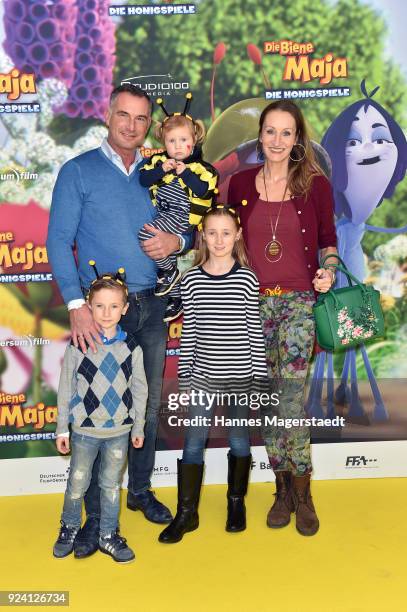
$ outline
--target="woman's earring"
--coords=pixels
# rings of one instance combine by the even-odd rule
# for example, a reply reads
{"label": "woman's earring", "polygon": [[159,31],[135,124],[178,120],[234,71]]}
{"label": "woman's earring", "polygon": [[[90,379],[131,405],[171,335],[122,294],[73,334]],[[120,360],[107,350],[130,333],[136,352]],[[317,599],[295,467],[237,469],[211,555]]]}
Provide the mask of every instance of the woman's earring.
{"label": "woman's earring", "polygon": [[300,162],[304,160],[306,156],[306,151],[305,146],[300,143],[296,143],[293,147],[292,152],[294,149],[294,147],[302,147],[303,151],[303,156],[300,158],[293,158],[291,157],[291,153],[290,151],[289,159],[294,162]]}

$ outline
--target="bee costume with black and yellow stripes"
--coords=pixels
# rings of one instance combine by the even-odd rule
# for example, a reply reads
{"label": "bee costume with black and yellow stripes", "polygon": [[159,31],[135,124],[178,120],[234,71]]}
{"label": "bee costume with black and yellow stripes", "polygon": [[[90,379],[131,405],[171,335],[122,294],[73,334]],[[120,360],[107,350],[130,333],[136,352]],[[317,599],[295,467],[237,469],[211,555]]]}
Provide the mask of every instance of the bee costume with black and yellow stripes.
{"label": "bee costume with black and yellow stripes", "polygon": [[[155,220],[149,224],[163,231],[178,235],[188,232],[191,227],[200,223],[202,217],[211,205],[214,197],[216,197],[218,176],[216,171],[210,164],[203,162],[199,148],[195,147],[191,156],[183,161],[187,168],[178,176],[173,170],[167,173],[162,169],[162,165],[168,157],[166,152],[154,155],[140,168],[140,183],[144,186],[149,188],[152,200],[157,209],[158,214]],[[159,270],[171,272],[176,269],[176,255],[171,255],[156,262]],[[152,236],[142,227],[139,233],[139,240],[146,240]],[[180,297],[179,283],[170,290],[170,297]]]}
{"label": "bee costume with black and yellow stripes", "polygon": [[[162,165],[169,157],[166,152],[155,154],[145,162],[140,169],[140,184],[149,189],[152,202],[156,207],[158,215],[150,225],[163,231],[178,235],[188,232],[191,227],[199,224],[203,216],[211,206],[217,192],[218,173],[214,167],[203,161],[201,147],[196,144],[193,149],[190,156],[182,160],[186,168],[178,175],[173,169],[166,173]],[[176,268],[176,255],[171,255],[157,261],[158,271],[162,270],[171,275]],[[192,118],[187,113],[193,94],[187,93],[184,111],[179,113],[168,114],[161,100],[157,101],[167,116],[162,123],[175,115],[183,115],[193,122]],[[139,233],[139,240],[148,240],[152,235],[142,227]],[[172,297],[180,297],[179,286],[177,284],[168,294]]]}
{"label": "bee costume with black and yellow stripes", "polygon": [[[164,187],[168,187],[177,182],[185,194],[182,199],[185,204],[185,195],[189,204],[188,217],[188,224],[192,226],[198,225],[206,211],[210,208],[217,193],[218,174],[215,168],[202,160],[200,147],[195,146],[191,156],[182,161],[187,166],[187,170],[178,175],[173,171],[166,173],[161,169],[164,162],[169,158],[166,152],[153,155],[140,170],[140,181],[143,186],[149,187],[151,198],[154,205],[158,206],[158,210],[161,212],[163,199],[160,195],[160,190]],[[180,195],[178,188],[165,189],[166,195]],[[169,209],[164,205],[162,212]],[[195,192],[199,186],[199,193]]]}

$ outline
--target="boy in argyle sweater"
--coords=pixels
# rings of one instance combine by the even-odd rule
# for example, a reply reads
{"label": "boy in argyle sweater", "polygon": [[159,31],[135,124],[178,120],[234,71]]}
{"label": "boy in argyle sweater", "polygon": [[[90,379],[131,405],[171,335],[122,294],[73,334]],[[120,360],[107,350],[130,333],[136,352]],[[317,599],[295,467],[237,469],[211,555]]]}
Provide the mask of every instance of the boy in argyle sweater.
{"label": "boy in argyle sweater", "polygon": [[[103,343],[94,354],[89,347],[85,355],[71,343],[66,349],[61,372],[58,396],[57,449],[63,454],[73,451],[64,502],[59,537],[52,551],[55,557],[62,558],[71,553],[76,535],[80,528],[82,501],[90,483],[93,465],[99,452],[101,456],[99,483],[101,491],[101,513],[99,547],[101,551],[112,556],[115,561],[122,563],[131,562],[135,556],[118,530],[118,519],[120,503],[120,485],[127,456],[129,433],[134,447],[139,448],[143,446],[145,414],[148,391],[143,365],[142,351],[133,337],[122,330],[118,324],[122,315],[127,312],[127,288],[118,276],[104,275],[93,282],[90,289],[88,301],[95,323],[99,326]],[[68,429],[69,422],[72,428],[71,440]]]}

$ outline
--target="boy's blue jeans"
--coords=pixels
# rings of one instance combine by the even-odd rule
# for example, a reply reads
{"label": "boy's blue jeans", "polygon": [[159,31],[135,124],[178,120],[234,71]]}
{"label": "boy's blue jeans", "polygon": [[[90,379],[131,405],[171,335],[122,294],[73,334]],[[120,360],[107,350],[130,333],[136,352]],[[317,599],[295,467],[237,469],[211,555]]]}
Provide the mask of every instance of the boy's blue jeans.
{"label": "boy's blue jeans", "polygon": [[101,514],[100,523],[100,534],[106,534],[117,530],[120,504],[120,491],[121,481],[127,457],[129,433],[110,438],[95,438],[73,432],[71,438],[71,449],[72,455],[69,476],[66,489],[62,517],[63,522],[70,527],[81,527],[81,511],[83,498],[88,488],[91,479],[93,466],[100,451],[100,466],[98,478],[100,493]]}
{"label": "boy's blue jeans", "polygon": [[[151,295],[137,299],[130,293],[129,298],[129,308],[125,316],[121,319],[120,324],[125,331],[134,334],[142,349],[144,366],[149,392],[146,413],[146,420],[144,432],[145,437],[143,447],[135,449],[130,442],[128,453],[128,490],[135,494],[148,490],[151,485],[151,475],[154,466],[155,452],[161,396],[162,378],[168,330],[166,325],[163,321],[167,300],[153,295],[153,290]],[[88,517],[100,517],[99,490],[97,479],[98,465],[98,459],[93,470],[93,476],[85,500],[86,513]]]}

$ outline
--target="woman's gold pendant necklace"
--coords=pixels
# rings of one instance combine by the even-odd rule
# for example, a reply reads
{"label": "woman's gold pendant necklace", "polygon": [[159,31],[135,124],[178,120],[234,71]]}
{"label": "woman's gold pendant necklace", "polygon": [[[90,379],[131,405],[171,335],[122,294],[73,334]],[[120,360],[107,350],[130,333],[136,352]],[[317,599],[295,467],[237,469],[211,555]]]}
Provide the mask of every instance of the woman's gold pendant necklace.
{"label": "woman's gold pendant necklace", "polygon": [[[273,223],[271,213],[270,216],[270,224],[272,232],[272,239],[265,247],[265,256],[267,260],[271,263],[275,263],[279,261],[283,254],[283,246],[281,242],[276,239],[277,228],[287,188],[287,185],[286,185],[280,207],[277,217],[275,225]],[[266,197],[267,202],[269,202],[267,190],[264,169],[263,167],[263,178]]]}
{"label": "woman's gold pendant necklace", "polygon": [[275,239],[274,235],[273,238],[266,246],[265,249],[265,254],[266,258],[269,262],[274,263],[278,262],[282,258],[283,248],[281,242]]}

